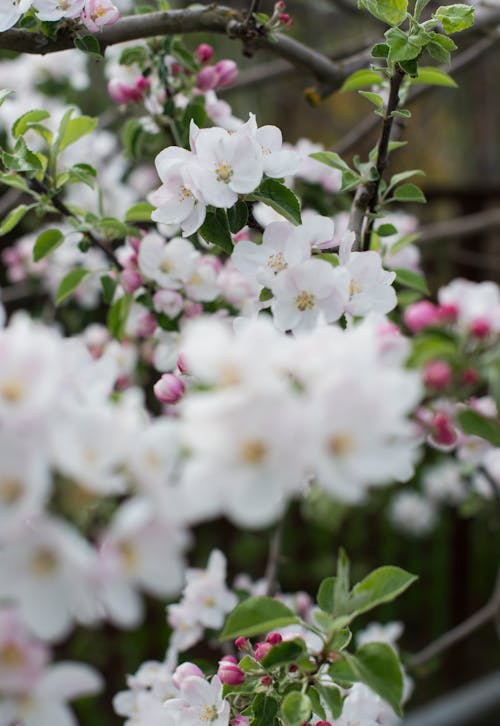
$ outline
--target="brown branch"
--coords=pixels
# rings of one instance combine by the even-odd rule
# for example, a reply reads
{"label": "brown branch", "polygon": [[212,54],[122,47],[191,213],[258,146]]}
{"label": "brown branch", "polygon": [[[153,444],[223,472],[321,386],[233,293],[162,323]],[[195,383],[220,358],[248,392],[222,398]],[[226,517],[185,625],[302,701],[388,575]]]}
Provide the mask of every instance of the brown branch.
{"label": "brown branch", "polygon": [[[32,179],[30,183],[33,190],[39,194],[48,196],[53,207],[64,217],[68,219],[74,219],[78,221],[78,218],[57,195],[51,196],[49,190],[41,183],[37,179]],[[82,233],[87,237],[91,244],[101,250],[117,269],[121,269],[121,264],[113,251],[109,248],[90,231],[86,231]]]}
{"label": "brown branch", "polygon": [[489,602],[474,614],[458,625],[442,635],[419,652],[410,659],[408,665],[413,668],[418,666],[424,663],[452,647],[466,638],[489,621],[494,620],[500,611],[500,574],[498,574],[496,583],[493,594]]}
{"label": "brown branch", "polygon": [[[439,69],[451,74],[457,73],[467,67],[480,58],[495,46],[499,38],[493,35],[481,39],[472,45],[453,59],[450,65],[441,65]],[[376,129],[378,125],[378,119],[372,116],[370,116],[364,119],[343,137],[339,142],[334,145],[334,150],[341,155],[345,155],[350,153],[356,149],[360,143]],[[418,99],[440,87],[425,85],[415,86],[410,92],[406,101],[406,105],[413,103]]]}
{"label": "brown branch", "polygon": [[389,145],[395,116],[393,114],[397,109],[399,101],[399,92],[405,73],[397,64],[394,69],[390,84],[390,91],[383,120],[381,135],[377,150],[376,163],[377,178],[358,187],[354,197],[348,228],[354,232],[357,246],[365,250],[369,250],[373,219],[369,219],[363,234],[363,226],[366,216],[375,212],[378,201],[378,194],[381,180],[388,161]]}
{"label": "brown branch", "polygon": [[[336,62],[292,38],[280,33],[273,33],[272,38],[248,25],[240,12],[228,7],[212,5],[202,7],[151,13],[124,17],[114,25],[107,26],[96,36],[103,51],[109,46],[127,41],[165,35],[207,32],[225,34],[232,38],[239,39],[251,45],[251,50],[264,49],[288,61],[297,67],[307,70],[321,83],[329,84],[329,88],[336,91],[350,73],[364,65],[368,56],[359,55],[352,59]],[[39,33],[33,33],[20,29],[12,29],[0,34],[0,49],[33,54],[46,54],[69,49],[74,47],[74,34],[70,32],[61,32],[54,41]]]}
{"label": "brown branch", "polygon": [[420,236],[417,242],[420,245],[427,245],[439,241],[445,241],[473,236],[477,234],[500,228],[500,209],[495,208],[449,220],[447,220],[426,225],[420,229]]}

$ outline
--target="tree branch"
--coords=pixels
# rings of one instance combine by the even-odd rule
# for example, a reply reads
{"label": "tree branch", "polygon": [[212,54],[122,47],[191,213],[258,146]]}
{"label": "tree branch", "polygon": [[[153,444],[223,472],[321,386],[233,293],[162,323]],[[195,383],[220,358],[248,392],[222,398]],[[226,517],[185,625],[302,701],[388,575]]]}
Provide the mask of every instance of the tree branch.
{"label": "tree branch", "polygon": [[411,658],[408,665],[413,668],[418,666],[445,651],[464,639],[488,622],[492,620],[498,615],[500,608],[500,574],[499,572],[492,597],[488,603],[475,613],[457,626],[441,636]]}
{"label": "tree branch", "polygon": [[477,234],[500,228],[500,209],[494,208],[487,210],[444,221],[434,223],[423,226],[420,231],[420,236],[417,242],[420,245],[427,245],[439,241],[445,241],[473,236]]}
{"label": "tree branch", "polygon": [[373,219],[369,220],[364,233],[363,232],[363,225],[366,215],[374,212],[378,202],[378,194],[381,180],[388,161],[389,144],[394,121],[393,112],[397,109],[399,101],[399,92],[404,75],[404,71],[396,64],[391,78],[389,95],[384,116],[381,135],[377,150],[376,164],[377,178],[358,187],[354,199],[349,224],[349,229],[354,232],[357,246],[367,251],[370,246],[370,240],[373,223]]}
{"label": "tree branch", "polygon": [[[247,23],[241,13],[229,7],[212,5],[208,6],[122,17],[118,23],[104,28],[97,38],[103,51],[109,46],[128,41],[165,35],[207,32],[225,34],[232,38],[242,40],[251,50],[264,49],[288,61],[295,66],[306,70],[314,76],[319,83],[327,84],[330,93],[339,88],[343,82],[353,71],[364,67],[369,58],[368,51],[337,62],[290,37],[279,33],[273,33],[272,39]],[[74,48],[74,34],[68,32],[60,33],[56,39],[52,40],[40,33],[33,33],[19,29],[12,29],[0,34],[0,49],[31,54],[46,54]]]}

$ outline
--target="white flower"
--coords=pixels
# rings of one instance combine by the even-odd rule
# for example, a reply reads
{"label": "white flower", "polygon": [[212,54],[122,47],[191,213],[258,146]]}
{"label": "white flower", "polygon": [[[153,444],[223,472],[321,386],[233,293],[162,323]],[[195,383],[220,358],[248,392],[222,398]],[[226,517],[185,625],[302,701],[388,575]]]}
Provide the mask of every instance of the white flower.
{"label": "white flower", "polygon": [[196,162],[191,172],[198,189],[207,203],[220,208],[230,208],[236,203],[239,194],[247,194],[253,192],[260,184],[263,174],[262,150],[245,126],[231,134],[221,128],[211,128],[194,131],[191,146],[196,155]]}
{"label": "white flower", "polygon": [[148,500],[138,497],[127,500],[117,511],[101,544],[100,551],[100,595],[113,622],[125,627],[137,625],[143,614],[142,602],[136,589],[142,589],[154,596],[164,598],[180,591],[184,572],[184,564],[182,552],[187,543],[187,537],[183,529],[172,520],[168,521],[156,514],[154,504]]}
{"label": "white flower", "polygon": [[204,628],[220,629],[224,623],[226,615],[235,607],[238,601],[236,595],[227,588],[226,583],[227,562],[222,552],[218,550],[213,550],[209,557],[206,569],[191,568],[187,570],[186,577],[187,583],[183,595],[183,603],[196,607],[197,619]]}
{"label": "white flower", "polygon": [[178,147],[170,147],[159,153],[155,160],[157,171],[163,185],[150,195],[148,200],[158,208],[152,214],[152,220],[161,223],[171,225],[180,225],[185,236],[193,234],[204,222],[206,211],[206,206],[197,192],[195,184],[191,182],[190,169],[194,156],[191,152]]}
{"label": "white flower", "polygon": [[343,704],[342,713],[339,719],[335,721],[336,726],[395,726],[400,723],[400,720],[394,712],[390,705],[363,683],[355,683],[351,688]]}
{"label": "white flower", "polygon": [[65,522],[47,516],[22,529],[0,552],[0,597],[14,601],[20,609],[24,621],[38,637],[49,640],[60,639],[69,633],[74,620],[88,624],[97,621],[98,607],[92,581],[96,563],[95,554],[92,548],[78,532]]}
{"label": "white flower", "polygon": [[422,478],[423,486],[426,495],[432,500],[438,502],[442,502],[456,505],[463,501],[467,492],[465,483],[461,475],[460,466],[454,461],[450,459],[426,470]]}
{"label": "white flower", "polygon": [[191,300],[204,302],[213,301],[219,294],[219,288],[217,282],[218,272],[217,263],[217,259],[212,256],[206,255],[198,258],[193,272],[185,284],[185,290],[187,295]]}
{"label": "white flower", "polygon": [[0,7],[0,32],[6,31],[17,23],[20,18],[31,6],[33,0],[4,0],[2,9]]}
{"label": "white flower", "polygon": [[97,693],[102,689],[102,679],[96,671],[83,663],[69,662],[60,662],[47,667],[39,677],[33,689],[28,695],[24,695],[17,698],[8,697],[0,702],[0,723],[7,724],[14,722],[20,722],[25,726],[72,726],[76,723],[74,715],[65,702]]}
{"label": "white flower", "polygon": [[284,271],[276,277],[271,286],[274,297],[271,307],[275,324],[279,330],[285,331],[290,330],[294,332],[314,327],[320,320],[329,323],[338,320],[343,313],[349,297],[349,273],[341,267],[334,268],[328,262],[312,259]]}
{"label": "white flower", "polygon": [[169,719],[166,723],[173,726],[205,726],[208,722],[213,726],[228,726],[230,715],[230,703],[222,698],[222,684],[217,676],[213,677],[211,683],[198,676],[190,676],[183,680],[180,687],[181,693],[181,698],[170,699],[165,704],[165,712]]}
{"label": "white flower", "polygon": [[34,8],[36,9],[39,19],[45,21],[57,21],[63,18],[77,18],[80,14],[85,4],[85,0],[32,0]]}
{"label": "white flower", "polygon": [[436,512],[434,504],[415,491],[411,490],[404,490],[395,495],[391,503],[389,516],[392,523],[398,530],[404,533],[418,537],[427,535],[434,528],[436,521]]}
{"label": "white flower", "polygon": [[296,233],[296,229],[290,222],[272,222],[266,227],[262,239],[262,244],[258,245],[248,240],[243,240],[236,245],[231,258],[236,268],[247,277],[265,286],[271,285],[275,275],[310,258],[311,251],[308,242]]}
{"label": "white flower", "polygon": [[171,668],[167,663],[149,661],[142,664],[138,672],[133,676],[128,676],[127,683],[129,690],[117,693],[113,699],[113,708],[118,715],[127,717],[124,726],[165,726],[165,719],[164,702],[168,699],[179,696],[179,692],[173,683]]}
{"label": "white flower", "polygon": [[363,316],[371,312],[386,314],[397,305],[397,298],[392,283],[395,279],[397,273],[385,271],[382,266],[381,256],[376,251],[352,252],[351,248],[354,241],[354,233],[347,233],[340,245],[339,258],[341,266],[348,270],[351,277],[349,293],[349,301],[346,306],[346,312],[356,316]]}
{"label": "white flower", "polygon": [[195,269],[195,263],[199,254],[188,240],[178,237],[167,242],[157,234],[152,233],[145,236],[141,242],[138,259],[140,271],[147,277],[155,281],[160,287],[170,289],[179,289],[188,281]]}
{"label": "white flower", "polygon": [[478,320],[488,323],[492,330],[496,332],[500,331],[500,289],[498,285],[491,281],[477,283],[463,279],[455,279],[448,285],[439,290],[438,297],[440,304],[455,305],[458,311],[458,324],[464,330],[468,330],[473,323]]}
{"label": "white flower", "polygon": [[396,642],[402,635],[404,628],[403,623],[396,621],[383,624],[377,622],[368,624],[363,630],[358,632],[356,636],[356,643],[358,648],[368,643],[375,642],[385,643],[391,646],[397,653],[398,650]]}
{"label": "white flower", "polygon": [[295,174],[300,166],[300,157],[296,152],[287,148],[282,148],[283,142],[281,130],[275,126],[267,125],[256,129],[255,137],[262,149],[263,157],[263,165],[264,173],[270,177],[279,178]]}

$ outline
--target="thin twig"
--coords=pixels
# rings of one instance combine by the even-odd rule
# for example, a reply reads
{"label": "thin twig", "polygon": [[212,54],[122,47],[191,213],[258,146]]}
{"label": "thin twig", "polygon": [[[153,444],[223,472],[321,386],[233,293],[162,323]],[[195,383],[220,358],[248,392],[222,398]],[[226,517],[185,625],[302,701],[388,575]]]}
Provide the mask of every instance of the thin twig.
{"label": "thin twig", "polygon": [[[500,38],[493,36],[489,36],[479,40],[457,56],[449,65],[440,66],[440,69],[452,75],[467,67],[480,58],[495,46]],[[334,145],[334,150],[341,155],[346,155],[356,150],[361,142],[373,132],[374,132],[378,125],[378,119],[373,116],[366,117]],[[441,87],[426,85],[420,85],[412,88],[405,103],[407,105],[413,103],[419,98]]]}
{"label": "thin twig", "polygon": [[417,242],[420,245],[425,245],[432,244],[438,241],[442,242],[456,239],[469,237],[492,230],[500,228],[500,209],[493,208],[484,211],[426,225],[421,228],[420,232],[420,236]]}
{"label": "thin twig", "polygon": [[394,120],[393,112],[397,109],[399,101],[399,92],[404,75],[404,71],[397,64],[394,69],[390,84],[390,91],[383,120],[381,135],[377,149],[376,166],[377,178],[358,187],[353,202],[349,223],[349,229],[354,232],[357,246],[365,250],[369,250],[372,225],[372,220],[369,221],[363,234],[363,225],[367,214],[371,214],[375,211],[378,201],[378,194],[381,180],[388,161],[389,146]]}
{"label": "thin twig", "polygon": [[246,19],[246,23],[250,23],[253,17],[254,13],[257,13],[259,10],[260,0],[251,0],[251,1]]}
{"label": "thin twig", "polygon": [[408,664],[411,668],[417,667],[445,651],[464,639],[497,616],[500,610],[500,573],[498,574],[493,594],[489,602],[475,613],[460,624],[439,637],[411,658]]}
{"label": "thin twig", "polygon": [[266,589],[266,593],[269,597],[275,595],[278,589],[277,573],[278,569],[282,543],[284,524],[284,516],[282,516],[277,525],[271,537],[270,542],[268,559],[265,573]]}
{"label": "thin twig", "polygon": [[[64,217],[70,219],[75,219],[79,221],[78,218],[57,195],[50,197],[50,192],[42,183],[35,179],[31,179],[31,185],[33,190],[39,194],[49,196],[52,206]],[[112,250],[110,249],[90,231],[83,232],[92,245],[100,249],[113,264],[116,268],[121,269],[121,265],[118,259]]]}

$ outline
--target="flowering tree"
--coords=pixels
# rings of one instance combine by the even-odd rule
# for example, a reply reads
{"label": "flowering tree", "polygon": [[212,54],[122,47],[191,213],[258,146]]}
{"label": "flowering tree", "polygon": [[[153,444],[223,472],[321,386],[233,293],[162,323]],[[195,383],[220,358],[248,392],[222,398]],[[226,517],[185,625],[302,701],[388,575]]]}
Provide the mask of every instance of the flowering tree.
{"label": "flowering tree", "polygon": [[[499,589],[481,612],[411,659],[401,657],[396,643],[402,629],[399,623],[373,624],[351,637],[356,619],[403,594],[417,577],[398,567],[382,565],[353,584],[347,554],[339,547],[337,569],[318,585],[317,595],[281,592],[278,568],[282,522],[291,501],[320,499],[342,509],[368,502],[375,490],[414,480],[391,499],[393,524],[419,535],[432,527],[441,505],[472,499],[489,511],[499,504],[500,292],[495,283],[453,280],[431,301],[419,264],[416,223],[403,206],[426,201],[413,179],[418,169],[388,174],[389,156],[405,143],[399,138],[410,113],[406,106],[421,85],[455,86],[445,69],[460,37],[473,33],[473,7],[457,4],[427,9],[428,0],[361,0],[362,9],[379,21],[379,40],[368,50],[340,64],[301,44],[285,33],[292,20],[281,1],[267,15],[255,0],[244,11],[215,5],[172,10],[159,0],[158,11],[122,16],[111,0],[10,0],[0,8],[0,49],[21,53],[8,61],[1,101],[3,213],[1,224],[3,270],[0,342],[0,726],[66,726],[76,722],[67,702],[103,688],[102,676],[82,661],[51,661],[50,648],[70,636],[75,626],[135,629],[144,617],[144,594],[168,602],[169,645],[164,660],[144,662],[114,699],[114,709],[131,726],[216,724],[239,726],[397,724],[414,685],[408,671],[499,614]],[[366,159],[348,161],[312,140],[287,144],[277,126],[260,124],[251,111],[243,120],[216,94],[237,81],[237,62],[215,56],[212,44],[192,44],[182,36],[204,30],[242,40],[248,55],[264,48],[310,71],[318,83],[307,95],[314,104],[337,90],[360,93],[373,107],[380,138]],[[266,574],[257,582],[243,575],[228,587],[225,554],[214,548],[204,570],[185,567],[197,525],[223,517],[240,529],[274,528]],[[37,54],[37,65],[75,91],[88,85],[87,62],[104,58],[109,96],[119,109],[106,123],[35,88],[30,54]],[[188,652],[207,637],[213,647],[213,661],[195,665]],[[433,459],[415,486],[414,472],[431,450]],[[484,11],[474,27],[491,22],[491,11]],[[66,50],[72,55],[66,66],[54,52]]]}

